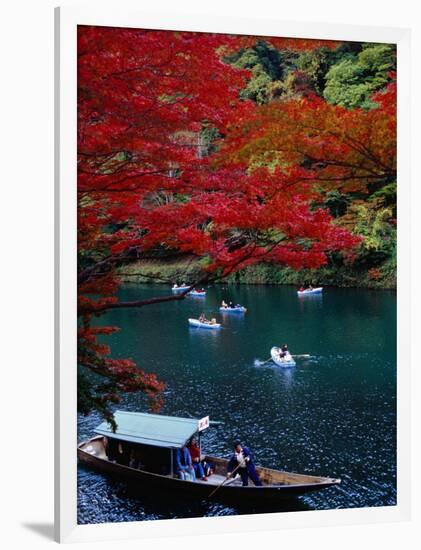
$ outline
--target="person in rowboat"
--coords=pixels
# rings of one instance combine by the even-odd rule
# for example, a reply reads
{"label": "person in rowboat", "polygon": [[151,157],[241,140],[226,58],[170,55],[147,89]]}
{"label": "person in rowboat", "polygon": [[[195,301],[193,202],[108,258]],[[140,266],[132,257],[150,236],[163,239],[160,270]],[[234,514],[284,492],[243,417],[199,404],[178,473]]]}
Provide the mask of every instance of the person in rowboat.
{"label": "person in rowboat", "polygon": [[287,344],[284,344],[281,348],[281,350],[279,354],[280,357],[283,358],[288,354],[289,354],[289,352]]}
{"label": "person in rowboat", "polygon": [[221,307],[224,308],[228,308],[228,304],[224,301],[226,300],[222,300]]}
{"label": "person in rowboat", "polygon": [[247,486],[249,477],[253,481],[254,485],[261,486],[262,484],[252,459],[252,455],[250,451],[247,447],[242,447],[241,442],[236,440],[234,443],[234,452],[229,461],[227,469],[227,478],[231,478],[235,470],[240,475],[243,486]]}
{"label": "person in rowboat", "polygon": [[204,323],[208,323],[207,319],[206,318],[204,313],[202,312],[199,318],[199,322]]}

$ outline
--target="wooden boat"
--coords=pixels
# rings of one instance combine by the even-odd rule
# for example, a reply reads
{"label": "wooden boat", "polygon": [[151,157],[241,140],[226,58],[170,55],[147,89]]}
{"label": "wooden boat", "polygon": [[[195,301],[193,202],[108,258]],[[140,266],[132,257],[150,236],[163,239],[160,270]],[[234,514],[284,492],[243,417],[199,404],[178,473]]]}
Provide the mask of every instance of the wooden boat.
{"label": "wooden boat", "polygon": [[220,325],[222,324],[218,323],[202,322],[197,319],[195,319],[189,318],[188,321],[190,326],[197,328],[214,329],[218,329],[222,326]]}
{"label": "wooden boat", "polygon": [[219,308],[220,312],[225,313],[245,313],[247,310],[248,309],[243,306],[237,305],[233,307],[226,306],[228,307],[224,307],[222,306]]}
{"label": "wooden boat", "polygon": [[[200,480],[190,481],[179,479],[174,472],[173,457],[175,449],[181,448],[194,436],[198,436],[200,446],[201,431],[211,424],[208,417],[197,419],[117,411],[115,417],[118,426],[115,433],[105,421],[95,431],[98,435],[79,444],[77,449],[79,462],[105,473],[114,475],[153,491],[174,492],[193,499],[202,499],[207,498],[240,504],[245,502],[259,504],[296,496],[334,486],[340,483],[339,479],[292,473],[261,467],[256,467],[263,486],[248,485],[244,488],[238,478],[226,481],[227,460],[213,456],[206,456],[204,460],[213,465],[214,473],[205,481]],[[111,454],[112,441],[115,447],[121,447],[122,453],[115,455]],[[140,463],[129,460],[130,455],[140,457]]]}
{"label": "wooden boat", "polygon": [[313,295],[317,294],[321,294],[323,291],[323,287],[319,287],[311,289],[306,289],[302,291],[298,290],[297,293],[300,296]]}
{"label": "wooden boat", "polygon": [[282,367],[292,367],[296,366],[296,364],[290,353],[288,351],[285,357],[281,357],[280,354],[282,350],[278,347],[272,347],[271,350],[271,357],[274,363]]}

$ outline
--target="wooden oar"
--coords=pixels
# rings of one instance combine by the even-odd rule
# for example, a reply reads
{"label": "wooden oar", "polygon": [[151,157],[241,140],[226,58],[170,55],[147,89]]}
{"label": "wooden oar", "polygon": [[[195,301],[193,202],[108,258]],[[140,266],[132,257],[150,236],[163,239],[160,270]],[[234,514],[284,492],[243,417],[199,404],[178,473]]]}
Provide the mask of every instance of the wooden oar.
{"label": "wooden oar", "polygon": [[244,465],[245,461],[243,459],[243,461],[239,463],[237,467],[231,472],[231,476],[230,477],[226,477],[210,494],[207,498],[211,498],[227,481],[231,479],[232,481],[234,475],[238,469],[239,468]]}
{"label": "wooden oar", "polygon": [[269,359],[259,364],[261,365],[258,366],[262,366],[267,363],[271,361],[272,361],[272,357],[269,358]]}

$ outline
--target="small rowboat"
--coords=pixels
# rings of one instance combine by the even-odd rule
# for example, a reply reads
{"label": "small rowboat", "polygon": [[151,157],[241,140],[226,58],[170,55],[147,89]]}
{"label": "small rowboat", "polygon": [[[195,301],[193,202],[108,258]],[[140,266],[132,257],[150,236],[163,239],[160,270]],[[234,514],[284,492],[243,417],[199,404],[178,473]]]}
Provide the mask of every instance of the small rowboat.
{"label": "small rowboat", "polygon": [[198,502],[206,498],[236,504],[249,501],[256,505],[264,505],[340,484],[340,479],[288,472],[256,466],[256,470],[262,482],[261,486],[248,485],[244,487],[238,478],[226,481],[226,476],[228,460],[213,456],[205,456],[206,461],[213,465],[214,473],[210,475],[207,482],[197,479],[193,481],[179,479],[175,471],[174,453],[188,442],[192,436],[200,437],[203,430],[213,424],[207,416],[202,419],[176,417],[124,411],[116,411],[115,418],[117,425],[116,432],[106,421],[96,428],[96,436],[78,444],[77,453],[80,463],[101,472],[124,480],[151,494],[178,495]]}
{"label": "small rowboat", "polygon": [[317,294],[321,294],[323,290],[323,287],[319,287],[311,289],[306,289],[302,291],[298,290],[297,293],[299,296],[312,295]]}
{"label": "small rowboat", "polygon": [[244,313],[248,310],[244,306],[240,306],[238,305],[234,307],[224,307],[222,306],[219,308],[220,312],[225,313]]}
{"label": "small rowboat", "polygon": [[191,287],[189,286],[173,286],[172,288],[172,292],[176,293],[181,292],[183,292],[189,289]]}
{"label": "small rowboat", "polygon": [[220,325],[222,324],[218,323],[202,322],[197,319],[195,319],[189,318],[188,321],[190,326],[197,328],[214,329],[218,329],[222,326]]}
{"label": "small rowboat", "polygon": [[271,356],[274,363],[279,366],[284,367],[292,367],[296,366],[296,364],[291,355],[288,351],[284,357],[279,356],[282,350],[278,347],[272,347],[271,350]]}
{"label": "small rowboat", "polygon": [[207,296],[206,295],[206,291],[199,291],[193,290],[187,294],[190,296],[203,297]]}

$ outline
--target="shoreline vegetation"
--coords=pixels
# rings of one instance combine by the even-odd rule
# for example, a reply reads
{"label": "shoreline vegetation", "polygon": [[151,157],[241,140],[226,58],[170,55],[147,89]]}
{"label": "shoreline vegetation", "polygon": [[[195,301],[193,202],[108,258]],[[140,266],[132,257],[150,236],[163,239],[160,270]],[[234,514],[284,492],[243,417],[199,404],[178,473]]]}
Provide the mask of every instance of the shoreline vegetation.
{"label": "shoreline vegetation", "polygon": [[[298,271],[279,265],[261,263],[247,267],[214,284],[289,285],[300,285],[308,283],[340,287],[381,289],[396,290],[396,272],[394,267],[385,263],[377,271],[352,265],[342,265],[336,266],[331,264],[315,270],[306,269]],[[121,283],[140,283],[171,284],[175,282],[182,283],[197,280],[203,272],[201,268],[201,259],[187,256],[169,259],[142,260],[120,270]]]}

